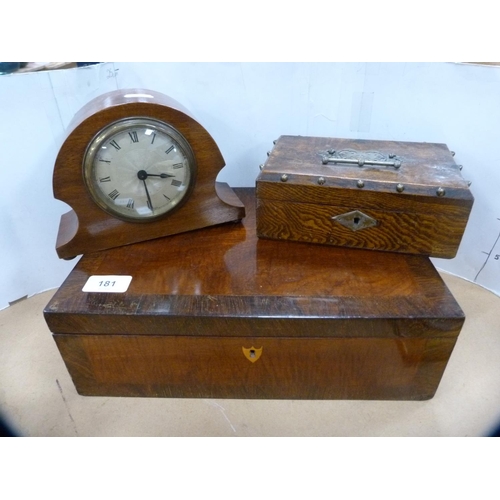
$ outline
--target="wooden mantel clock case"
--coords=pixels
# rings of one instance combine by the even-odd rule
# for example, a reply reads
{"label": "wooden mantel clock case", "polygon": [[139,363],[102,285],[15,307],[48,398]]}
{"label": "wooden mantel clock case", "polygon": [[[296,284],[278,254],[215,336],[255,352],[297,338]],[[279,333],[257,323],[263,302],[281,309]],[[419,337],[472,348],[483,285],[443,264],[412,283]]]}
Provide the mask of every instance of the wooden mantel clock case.
{"label": "wooden mantel clock case", "polygon": [[69,131],[56,159],[53,177],[54,196],[68,204],[73,209],[62,216],[56,246],[59,257],[67,259],[78,255],[139,242],[241,219],[244,215],[244,207],[227,184],[215,182],[217,175],[224,166],[224,160],[214,140],[182,105],[165,95],[148,90],[130,89],[110,92],[93,100],[81,109],[69,127]]}
{"label": "wooden mantel clock case", "polygon": [[[256,238],[255,190],[237,188],[236,193],[248,210],[242,224],[229,224],[168,237],[167,252],[164,238],[84,255],[45,309],[45,318],[79,394],[91,396],[189,397],[198,398],[361,399],[413,400],[430,399],[436,391],[464,321],[464,314],[427,257]],[[82,292],[90,276],[131,276],[130,286],[125,293]]]}

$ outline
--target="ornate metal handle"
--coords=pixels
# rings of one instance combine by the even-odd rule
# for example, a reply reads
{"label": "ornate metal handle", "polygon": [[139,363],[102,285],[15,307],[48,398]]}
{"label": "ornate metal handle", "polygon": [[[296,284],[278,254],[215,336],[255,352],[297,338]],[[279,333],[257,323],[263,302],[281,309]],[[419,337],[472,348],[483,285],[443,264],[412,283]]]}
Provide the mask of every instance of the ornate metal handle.
{"label": "ornate metal handle", "polygon": [[375,151],[368,151],[366,152],[350,150],[346,149],[341,151],[329,150],[321,154],[323,164],[334,163],[334,164],[341,163],[352,165],[356,165],[360,167],[369,166],[392,167],[395,169],[399,169],[402,163],[400,158],[393,154],[386,155]]}
{"label": "ornate metal handle", "polygon": [[398,170],[401,166],[401,160],[389,161],[385,161],[365,160],[361,159],[339,158],[333,157],[323,156],[322,161],[323,164],[334,163],[338,163],[357,164],[360,168],[366,165],[375,166],[381,166],[392,167]]}

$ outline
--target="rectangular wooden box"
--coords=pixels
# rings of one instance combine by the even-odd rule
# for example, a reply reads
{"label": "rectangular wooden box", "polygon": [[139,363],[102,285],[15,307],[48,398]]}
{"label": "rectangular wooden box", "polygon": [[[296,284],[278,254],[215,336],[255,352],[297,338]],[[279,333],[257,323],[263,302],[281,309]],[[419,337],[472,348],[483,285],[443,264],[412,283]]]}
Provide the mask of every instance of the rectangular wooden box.
{"label": "rectangular wooden box", "polygon": [[256,181],[257,197],[257,232],[259,237],[295,241],[451,258],[455,256],[464,232],[473,203],[473,197],[447,145],[410,142],[376,141],[311,137],[282,136],[276,142]]}
{"label": "rectangular wooden box", "polygon": [[[243,223],[232,223],[84,256],[45,308],[45,318],[78,392],[86,396],[119,396],[296,399],[374,399],[415,400],[431,398],[436,391],[464,321],[464,314],[427,257],[258,239],[255,230],[255,190],[236,189],[248,213]],[[89,276],[129,275],[133,278],[126,293],[86,293],[81,291]]]}

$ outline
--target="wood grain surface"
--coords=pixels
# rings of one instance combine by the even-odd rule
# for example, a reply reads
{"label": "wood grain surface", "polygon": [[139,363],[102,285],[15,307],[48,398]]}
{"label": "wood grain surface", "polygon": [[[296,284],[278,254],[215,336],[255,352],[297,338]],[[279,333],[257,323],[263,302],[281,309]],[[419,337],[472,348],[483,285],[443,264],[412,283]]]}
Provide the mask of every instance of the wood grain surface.
{"label": "wood grain surface", "polygon": [[[465,316],[427,257],[316,245],[287,241],[261,240],[256,236],[255,189],[234,189],[247,208],[243,222],[208,228],[84,256],[44,310],[45,318],[79,393],[89,395],[169,397],[419,399],[433,397],[464,321]],[[85,293],[80,290],[91,275],[132,275],[131,287],[123,294]],[[254,364],[245,357],[243,348],[263,349],[261,357]]]}
{"label": "wood grain surface", "polygon": [[[372,339],[341,339],[246,337],[207,337],[115,335],[66,335],[56,334],[54,338],[80,394],[92,396],[135,396],[158,397],[286,399],[361,399],[418,400],[431,398],[434,394],[455,344],[455,339],[419,339],[393,340],[376,338]],[[242,348],[262,348],[262,355],[254,364],[243,355]]]}
{"label": "wood grain surface", "polygon": [[[260,237],[395,252],[412,253],[444,258],[455,257],[474,201],[468,186],[446,145],[421,143],[282,136],[277,141],[257,180],[257,232]],[[343,149],[392,153],[401,159],[401,168],[331,164],[323,165],[321,152]],[[356,210],[376,220],[375,226],[357,231],[344,227],[334,217]],[[438,189],[443,189],[443,196],[438,196]],[[402,192],[397,192],[397,186],[403,186]]]}

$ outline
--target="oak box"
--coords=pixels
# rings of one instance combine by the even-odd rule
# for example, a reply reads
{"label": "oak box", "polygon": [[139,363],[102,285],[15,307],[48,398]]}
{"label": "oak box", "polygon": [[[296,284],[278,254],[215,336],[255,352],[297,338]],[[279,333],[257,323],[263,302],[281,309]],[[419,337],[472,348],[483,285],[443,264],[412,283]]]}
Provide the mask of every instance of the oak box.
{"label": "oak box", "polygon": [[448,147],[443,144],[288,136],[282,136],[276,142],[256,181],[257,197],[257,234],[262,238],[300,241],[314,243],[451,258],[455,256],[464,232],[473,203],[473,197]]}

